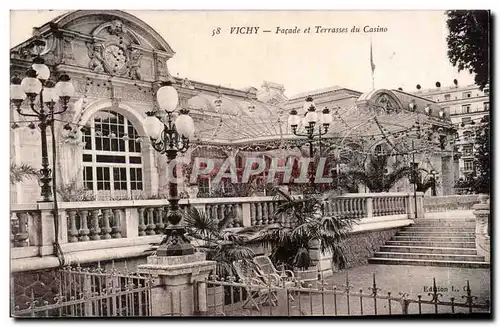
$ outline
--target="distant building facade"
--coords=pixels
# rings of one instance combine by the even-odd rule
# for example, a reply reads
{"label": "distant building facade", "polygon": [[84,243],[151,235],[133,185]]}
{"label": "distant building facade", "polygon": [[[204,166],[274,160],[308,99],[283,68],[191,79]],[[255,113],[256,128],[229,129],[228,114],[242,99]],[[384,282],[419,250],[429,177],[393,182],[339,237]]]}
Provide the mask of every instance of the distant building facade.
{"label": "distant building facade", "polygon": [[428,89],[422,89],[412,93],[425,99],[433,101],[449,114],[452,122],[457,129],[458,135],[455,149],[462,155],[457,156],[456,165],[456,179],[463,178],[469,173],[474,172],[474,144],[475,140],[474,129],[484,116],[489,116],[490,102],[489,85],[481,91],[477,85],[460,86],[458,83],[452,86],[437,87]]}

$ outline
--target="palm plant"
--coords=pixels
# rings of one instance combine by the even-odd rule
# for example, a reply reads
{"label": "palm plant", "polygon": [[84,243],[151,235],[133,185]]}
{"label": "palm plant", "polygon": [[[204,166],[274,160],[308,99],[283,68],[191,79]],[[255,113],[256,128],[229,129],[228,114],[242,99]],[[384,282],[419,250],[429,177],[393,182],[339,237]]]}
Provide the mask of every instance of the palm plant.
{"label": "palm plant", "polygon": [[394,164],[391,171],[386,173],[388,165],[389,155],[375,155],[372,156],[365,169],[354,168],[342,174],[350,176],[360,183],[365,185],[371,192],[387,192],[400,180],[405,177],[411,176],[413,169],[408,166],[402,166],[398,163]]}
{"label": "palm plant", "polygon": [[344,242],[347,238],[354,222],[348,219],[342,219],[332,216],[323,216],[321,208],[323,199],[315,195],[299,199],[295,199],[277,188],[278,197],[283,198],[285,202],[278,206],[274,213],[275,221],[283,221],[278,218],[284,215],[287,223],[277,223],[263,227],[251,241],[272,248],[271,259],[277,264],[283,264],[288,270],[294,267],[305,270],[311,266],[311,261],[310,253],[312,241],[319,241],[319,249],[323,254],[330,252],[333,256],[333,260],[341,270],[345,268],[347,261],[345,255],[346,251]]}
{"label": "palm plant", "polygon": [[184,226],[187,232],[187,237],[197,244],[197,249],[206,253],[208,260],[217,261],[216,274],[219,276],[227,276],[232,274],[232,265],[233,261],[241,260],[250,265],[255,254],[247,245],[249,239],[256,229],[252,228],[247,228],[236,230],[227,229],[232,219],[234,218],[233,211],[226,211],[224,218],[218,221],[209,216],[206,211],[201,211],[190,205],[184,215]]}
{"label": "palm plant", "polygon": [[29,165],[25,164],[18,165],[14,163],[10,163],[10,181],[11,185],[22,182],[26,179],[30,179],[35,178],[36,180],[40,176],[40,172],[36,169]]}

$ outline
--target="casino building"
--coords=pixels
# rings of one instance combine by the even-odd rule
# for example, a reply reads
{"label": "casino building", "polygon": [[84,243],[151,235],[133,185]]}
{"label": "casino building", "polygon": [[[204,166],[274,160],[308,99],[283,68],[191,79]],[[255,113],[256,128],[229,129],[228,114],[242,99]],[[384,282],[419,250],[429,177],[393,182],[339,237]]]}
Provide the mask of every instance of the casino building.
{"label": "casino building", "polygon": [[[286,86],[266,81],[258,88],[237,89],[219,86],[219,80],[209,84],[173,76],[169,73],[168,62],[176,54],[167,41],[146,23],[128,12],[79,10],[66,13],[39,27],[35,36],[10,50],[11,76],[24,77],[32,62],[30,43],[36,38],[46,41],[42,54],[54,77],[63,72],[69,75],[76,91],[65,114],[56,118],[55,131],[57,159],[49,164],[57,173],[60,189],[84,189],[98,200],[115,199],[152,198],[167,193],[166,158],[152,149],[144,124],[146,113],[157,108],[154,95],[161,82],[172,81],[179,94],[181,107],[188,110],[195,123],[195,137],[184,157],[190,163],[194,157],[209,157],[221,162],[228,157],[234,158],[239,168],[247,157],[263,157],[268,164],[271,158],[296,159],[309,155],[307,140],[294,135],[288,123],[289,114],[294,109],[303,116],[303,105],[308,96],[313,97],[318,112],[327,107],[332,121],[326,134],[314,142],[315,156],[330,156],[334,163],[330,170],[343,169],[356,158],[365,161],[374,153],[389,153],[393,161],[416,165],[438,174],[438,195],[452,194],[454,167],[452,157],[452,141],[455,130],[450,119],[450,112],[441,108],[433,101],[420,96],[396,90],[380,89],[364,93],[339,86],[333,86],[288,97],[284,94]],[[40,134],[35,123],[19,115],[11,106],[11,163],[26,164],[37,168],[41,166]],[[38,182],[29,179],[11,186],[11,203],[27,203],[38,201],[40,194]],[[177,176],[184,196],[202,196],[213,192],[209,176],[198,180],[196,185],[189,185],[182,176]],[[395,191],[411,190],[409,183],[406,179],[395,186]],[[49,155],[52,147],[49,134]],[[360,187],[358,192],[370,191]]]}

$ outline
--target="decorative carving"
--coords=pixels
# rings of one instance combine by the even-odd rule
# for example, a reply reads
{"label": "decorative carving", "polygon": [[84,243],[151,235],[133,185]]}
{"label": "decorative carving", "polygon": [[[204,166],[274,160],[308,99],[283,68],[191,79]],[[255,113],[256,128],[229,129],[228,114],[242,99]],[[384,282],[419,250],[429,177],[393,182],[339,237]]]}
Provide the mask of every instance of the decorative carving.
{"label": "decorative carving", "polygon": [[140,50],[136,49],[135,49],[131,51],[130,56],[130,60],[128,65],[129,67],[129,77],[132,79],[142,80],[142,78],[140,70],[140,61],[142,57],[142,54]]}
{"label": "decorative carving", "polygon": [[68,37],[64,37],[62,41],[63,60],[75,60],[73,50],[72,39]]}
{"label": "decorative carving", "polygon": [[384,94],[379,97],[375,102],[376,105],[378,105],[378,109],[383,109],[384,113],[390,114],[391,113],[399,112],[400,110],[395,102],[386,95]]}
{"label": "decorative carving", "polygon": [[170,76],[167,65],[167,60],[163,58],[158,58],[157,61],[157,66],[158,72],[160,77],[170,77]]}
{"label": "decorative carving", "polygon": [[185,88],[194,89],[194,87],[191,82],[192,81],[190,81],[186,78],[184,78],[182,82],[181,87]]}
{"label": "decorative carving", "polygon": [[88,53],[90,59],[91,59],[89,63],[89,68],[94,72],[104,72],[103,48],[102,44],[98,43],[87,43]]}
{"label": "decorative carving", "polygon": [[115,20],[113,21],[112,21],[110,26],[108,28],[108,32],[112,35],[121,36],[119,35],[123,34],[123,23],[119,20]]}

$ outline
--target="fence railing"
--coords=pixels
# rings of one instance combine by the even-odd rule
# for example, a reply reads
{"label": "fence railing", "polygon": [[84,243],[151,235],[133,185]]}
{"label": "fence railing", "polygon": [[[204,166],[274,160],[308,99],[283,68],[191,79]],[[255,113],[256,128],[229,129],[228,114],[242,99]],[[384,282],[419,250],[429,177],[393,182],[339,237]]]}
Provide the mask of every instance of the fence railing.
{"label": "fence railing", "polygon": [[153,286],[153,279],[149,276],[144,276],[126,271],[122,273],[115,270],[107,271],[99,267],[85,268],[78,266],[62,268],[58,273],[58,279],[55,284],[58,289],[50,299],[46,294],[39,294],[39,288],[34,285],[23,289],[21,293],[15,293],[20,288],[14,285],[14,292],[11,298],[12,304],[11,312],[12,316],[17,318],[26,317],[106,317],[129,316],[151,316],[151,290]]}
{"label": "fence railing", "polygon": [[458,195],[436,196],[428,196],[424,197],[423,204],[425,212],[438,212],[456,210],[472,210],[474,205],[474,204],[478,203],[478,194],[473,194],[469,195]]}
{"label": "fence railing", "polygon": [[204,284],[208,306],[207,315],[212,316],[339,316],[388,315],[412,315],[448,313],[489,313],[491,309],[489,299],[479,301],[473,294],[468,280],[464,281],[464,285],[460,287],[461,292],[454,292],[453,296],[444,299],[442,290],[437,285],[435,278],[430,278],[431,286],[425,293],[412,296],[404,290],[395,294],[389,291],[383,292],[377,283],[375,274],[373,274],[373,283],[366,288],[354,289],[349,280],[347,271],[344,285],[334,285],[329,280],[320,279],[313,285],[309,284],[304,288],[299,280],[292,286],[279,285],[273,282],[263,286],[262,283],[246,284],[232,277],[224,279],[213,278],[200,282]]}

